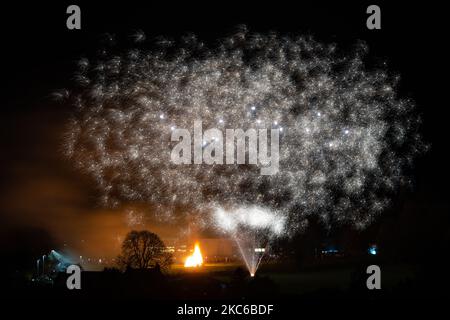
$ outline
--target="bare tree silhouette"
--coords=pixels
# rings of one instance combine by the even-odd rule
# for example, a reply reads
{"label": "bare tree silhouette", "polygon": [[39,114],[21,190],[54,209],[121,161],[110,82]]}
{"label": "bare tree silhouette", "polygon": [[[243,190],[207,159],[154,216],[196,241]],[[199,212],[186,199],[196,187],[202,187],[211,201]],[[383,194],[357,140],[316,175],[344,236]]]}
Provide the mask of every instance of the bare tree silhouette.
{"label": "bare tree silhouette", "polygon": [[171,265],[172,255],[166,251],[165,245],[158,235],[149,231],[143,230],[145,231],[132,231],[128,233],[122,244],[122,251],[118,258],[118,264],[123,269],[129,268],[142,269],[159,267],[165,271]]}

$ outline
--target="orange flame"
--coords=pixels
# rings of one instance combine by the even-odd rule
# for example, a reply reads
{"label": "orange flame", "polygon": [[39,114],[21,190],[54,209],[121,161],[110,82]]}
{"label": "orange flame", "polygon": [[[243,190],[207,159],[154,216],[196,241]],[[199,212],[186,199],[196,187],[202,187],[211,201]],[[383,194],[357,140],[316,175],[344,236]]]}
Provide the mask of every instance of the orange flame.
{"label": "orange flame", "polygon": [[203,260],[199,246],[199,245],[197,242],[195,245],[194,251],[192,255],[188,256],[185,262],[184,267],[199,267],[203,264]]}

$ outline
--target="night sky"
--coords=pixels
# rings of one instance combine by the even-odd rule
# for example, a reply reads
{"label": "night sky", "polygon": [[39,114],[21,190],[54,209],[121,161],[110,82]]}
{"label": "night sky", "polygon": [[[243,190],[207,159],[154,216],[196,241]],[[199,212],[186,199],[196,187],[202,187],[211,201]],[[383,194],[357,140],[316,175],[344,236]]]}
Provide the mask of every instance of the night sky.
{"label": "night sky", "polygon": [[[2,250],[9,252],[26,248],[39,253],[45,248],[63,247],[65,243],[85,254],[116,255],[121,238],[129,228],[120,208],[115,210],[98,207],[92,181],[73,169],[71,165],[62,155],[62,133],[71,109],[52,100],[51,91],[71,85],[76,60],[81,56],[92,54],[103,32],[116,33],[118,38],[124,37],[139,29],[144,31],[148,38],[159,35],[178,36],[190,30],[209,40],[225,35],[239,24],[246,24],[251,31],[275,30],[289,33],[310,34],[323,42],[336,42],[339,46],[350,47],[360,39],[367,42],[374,65],[386,60],[390,70],[401,75],[400,94],[414,99],[423,118],[423,135],[431,150],[418,159],[412,173],[413,181],[412,187],[399,190],[391,209],[378,220],[377,227],[395,228],[399,235],[395,242],[412,242],[421,251],[441,248],[450,238],[449,220],[450,204],[448,192],[449,171],[448,142],[448,53],[444,46],[447,38],[443,8],[413,4],[403,5],[379,4],[382,11],[382,30],[370,31],[365,28],[365,9],[370,2],[357,5],[331,5],[324,3],[295,6],[277,1],[272,4],[255,3],[244,7],[238,3],[226,2],[219,4],[179,6],[171,3],[165,7],[127,2],[123,5],[108,3],[95,5],[79,2],[82,13],[82,30],[66,30],[66,9],[69,3],[2,6],[1,31],[3,75],[0,133],[1,166],[0,183],[0,243]],[[164,237],[171,237],[179,226],[167,228],[149,220],[147,226]]]}

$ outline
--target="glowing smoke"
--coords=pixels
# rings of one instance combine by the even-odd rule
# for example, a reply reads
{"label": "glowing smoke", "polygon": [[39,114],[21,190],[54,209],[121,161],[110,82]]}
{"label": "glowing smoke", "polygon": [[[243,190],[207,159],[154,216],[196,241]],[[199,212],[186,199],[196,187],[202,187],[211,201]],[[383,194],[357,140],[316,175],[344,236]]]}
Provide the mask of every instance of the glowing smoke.
{"label": "glowing smoke", "polygon": [[264,209],[256,207],[239,207],[235,210],[231,211],[226,211],[222,208],[215,208],[213,215],[214,221],[216,226],[224,231],[224,232],[234,234],[238,232],[242,228],[248,228],[256,230],[264,230],[270,233],[269,235],[279,236],[285,230],[285,217]]}

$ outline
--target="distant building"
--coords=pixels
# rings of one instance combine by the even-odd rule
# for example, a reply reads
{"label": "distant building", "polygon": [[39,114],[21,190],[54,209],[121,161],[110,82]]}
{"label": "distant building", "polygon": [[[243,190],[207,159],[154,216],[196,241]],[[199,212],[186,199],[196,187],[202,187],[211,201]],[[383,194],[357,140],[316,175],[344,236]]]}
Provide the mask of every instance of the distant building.
{"label": "distant building", "polygon": [[234,243],[231,239],[223,238],[203,238],[198,240],[203,257],[206,262],[227,262],[233,260],[238,252],[236,251],[236,247]]}

